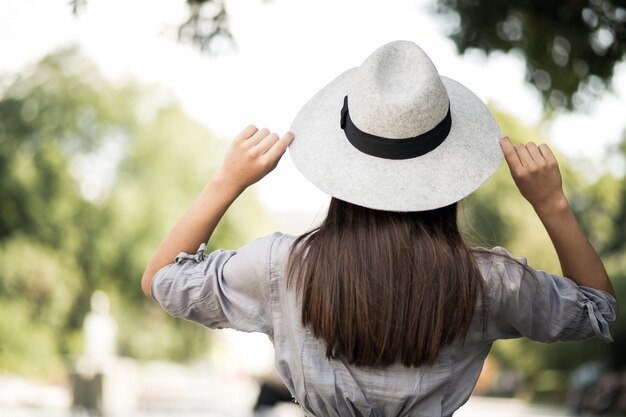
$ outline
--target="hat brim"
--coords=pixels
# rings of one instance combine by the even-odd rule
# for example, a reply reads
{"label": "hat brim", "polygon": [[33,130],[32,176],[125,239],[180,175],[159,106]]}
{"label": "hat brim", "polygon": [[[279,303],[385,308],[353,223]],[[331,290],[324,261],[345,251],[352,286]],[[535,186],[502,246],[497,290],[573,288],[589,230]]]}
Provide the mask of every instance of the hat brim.
{"label": "hat brim", "polygon": [[295,117],[291,129],[295,137],[289,148],[289,152],[295,165],[306,178],[323,191],[339,199],[368,208],[391,211],[421,211],[444,207],[462,199],[474,191],[494,173],[503,158],[499,144],[500,130],[490,111],[478,97],[460,83],[446,77],[441,77],[449,97],[452,125],[448,136],[441,145],[427,154],[414,158],[402,160],[392,160],[371,156],[358,150],[351,145],[340,126],[340,111],[357,69],[353,68],[344,72],[322,89],[307,102]]}

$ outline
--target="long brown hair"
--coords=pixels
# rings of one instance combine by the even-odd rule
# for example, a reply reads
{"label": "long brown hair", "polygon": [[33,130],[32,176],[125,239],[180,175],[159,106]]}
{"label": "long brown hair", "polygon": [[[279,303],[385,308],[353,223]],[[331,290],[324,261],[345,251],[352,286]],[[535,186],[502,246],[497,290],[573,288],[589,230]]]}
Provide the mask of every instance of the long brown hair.
{"label": "long brown hair", "polygon": [[394,212],[369,209],[332,198],[326,219],[318,228],[299,237],[293,246],[289,258],[287,274],[287,286],[294,287],[302,303],[302,323],[310,328],[316,337],[325,341],[329,358],[343,358],[354,365],[385,366],[398,362],[408,366],[433,365],[442,345],[464,340],[474,314],[476,297],[484,294],[483,280],[471,254],[457,227],[457,203],[439,209],[419,212]]}

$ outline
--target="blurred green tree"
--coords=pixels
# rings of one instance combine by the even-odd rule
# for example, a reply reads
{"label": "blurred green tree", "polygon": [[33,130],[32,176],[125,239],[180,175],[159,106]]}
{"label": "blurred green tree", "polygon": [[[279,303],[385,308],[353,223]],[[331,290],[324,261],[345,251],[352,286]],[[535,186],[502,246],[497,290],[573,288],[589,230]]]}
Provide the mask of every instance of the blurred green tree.
{"label": "blurred green tree", "polygon": [[[171,319],[140,293],[139,280],[150,257],[162,238],[203,187],[221,158],[222,147],[202,125],[188,117],[168,92],[156,87],[139,86],[131,82],[115,86],[103,78],[94,66],[72,47],[50,55],[18,75],[0,81],[0,97],[0,265],[0,370],[30,373],[62,371],[62,356],[82,352],[81,328],[92,291],[103,289],[113,298],[113,312],[120,326],[120,353],[137,357],[168,356],[182,361],[206,351],[207,333],[189,323]],[[263,215],[251,195],[244,195],[227,215],[216,231],[211,243],[223,247],[237,247],[263,226]]]}
{"label": "blurred green tree", "polygon": [[461,54],[474,47],[487,53],[494,51],[515,51],[523,56],[526,62],[528,80],[536,86],[541,93],[547,106],[553,108],[565,107],[570,108],[583,105],[589,96],[599,94],[610,81],[616,64],[624,59],[626,52],[626,0],[586,0],[562,2],[548,2],[539,0],[489,1],[463,0],[437,0],[437,11],[445,15],[453,21],[450,37],[455,43]]}
{"label": "blurred green tree", "polygon": [[[602,242],[602,251],[607,261],[607,267],[613,280],[618,300],[624,302],[626,298],[626,175],[617,180],[611,178],[605,179],[594,184],[594,198],[590,201],[605,201],[600,207],[590,206],[595,212],[604,213],[609,212],[610,220],[599,233],[591,235],[598,241]],[[626,369],[626,321],[622,308],[622,314],[612,330],[614,342],[610,347],[610,356],[614,369]],[[614,152],[622,155],[622,160],[626,159],[626,131],[620,144]],[[594,216],[591,210],[587,212],[589,216],[588,223],[592,224],[593,219],[600,216]]]}

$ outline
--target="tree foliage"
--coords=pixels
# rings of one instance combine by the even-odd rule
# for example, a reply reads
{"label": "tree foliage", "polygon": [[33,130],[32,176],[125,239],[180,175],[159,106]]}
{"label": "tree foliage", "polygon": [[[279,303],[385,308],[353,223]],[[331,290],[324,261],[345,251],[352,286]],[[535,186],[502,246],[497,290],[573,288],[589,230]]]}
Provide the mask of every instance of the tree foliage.
{"label": "tree foliage", "polygon": [[616,64],[624,58],[626,51],[626,0],[578,0],[562,2],[548,2],[540,0],[488,1],[466,0],[437,0],[438,11],[458,20],[449,36],[462,54],[473,47],[488,53],[494,51],[515,51],[525,58],[527,70],[527,79],[539,89],[547,105],[552,108],[565,107],[572,108],[583,104],[588,94],[598,94],[611,79]]}
{"label": "tree foliage", "polygon": [[[564,2],[547,2],[540,0],[516,0],[507,2],[499,0],[480,1],[476,0],[436,0],[436,11],[455,22],[449,35],[461,53],[471,49],[478,49],[488,53],[495,51],[514,51],[524,57],[527,69],[527,80],[540,91],[547,109],[584,107],[593,98],[605,90],[612,77],[616,64],[622,61],[626,53],[626,0],[575,0]],[[179,41],[192,43],[203,52],[211,53],[221,50],[220,46],[234,47],[235,43],[229,24],[226,0],[186,0],[189,12],[187,19],[180,23],[177,31]],[[73,14],[77,15],[87,6],[88,0],[70,0]]]}
{"label": "tree foliage", "polygon": [[[171,319],[141,294],[139,281],[145,267],[159,242],[205,184],[221,155],[221,146],[203,126],[188,117],[166,91],[130,83],[116,87],[100,76],[97,70],[72,47],[53,54],[14,77],[2,80],[0,94],[0,262],[0,369],[30,373],[45,373],[62,369],[62,356],[82,352],[81,329],[92,292],[97,289],[105,290],[113,299],[113,314],[118,320],[120,331],[120,353],[137,357],[166,356],[178,359],[187,359],[206,350],[207,333],[197,326]],[[253,221],[263,222],[254,201],[247,196],[224,218],[211,242],[222,247],[238,247],[254,230]]]}

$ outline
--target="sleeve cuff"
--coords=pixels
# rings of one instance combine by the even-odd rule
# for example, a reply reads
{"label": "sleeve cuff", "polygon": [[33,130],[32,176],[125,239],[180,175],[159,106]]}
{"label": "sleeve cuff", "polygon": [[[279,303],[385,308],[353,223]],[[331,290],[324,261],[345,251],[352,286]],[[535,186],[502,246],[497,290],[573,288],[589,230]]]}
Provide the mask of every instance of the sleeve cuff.
{"label": "sleeve cuff", "polygon": [[195,254],[190,254],[185,252],[181,252],[176,256],[175,261],[176,264],[180,264],[187,260],[191,260],[196,263],[200,263],[204,260],[206,256],[205,252],[206,248],[206,243],[202,243],[197,250]]}
{"label": "sleeve cuff", "polygon": [[170,267],[174,264],[179,265],[185,261],[189,260],[198,263],[202,262],[206,256],[205,251],[207,246],[206,243],[202,243],[197,250],[195,254],[192,254],[184,252],[180,252],[176,257],[174,263],[166,265],[158,271],[153,278],[150,285],[152,298],[159,303],[158,294],[158,282],[160,278],[166,271]]}
{"label": "sleeve cuff", "polygon": [[616,301],[609,293],[586,287],[580,287],[584,296],[582,301],[587,310],[594,333],[606,342],[614,342],[610,332],[610,325],[616,320]]}

